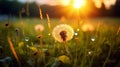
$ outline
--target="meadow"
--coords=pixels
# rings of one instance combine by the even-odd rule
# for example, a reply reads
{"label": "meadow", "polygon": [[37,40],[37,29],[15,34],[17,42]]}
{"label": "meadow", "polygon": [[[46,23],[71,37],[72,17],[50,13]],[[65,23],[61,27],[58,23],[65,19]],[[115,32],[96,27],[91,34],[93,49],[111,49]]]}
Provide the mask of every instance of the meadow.
{"label": "meadow", "polygon": [[[79,20],[65,19],[52,19],[51,17],[49,23],[47,19],[43,19],[41,20],[37,18],[24,18],[22,19],[16,18],[12,20],[9,20],[9,24],[7,20],[0,21],[0,57],[1,59],[5,60],[3,62],[1,65],[3,64],[3,66],[16,67],[120,67],[120,57],[119,59],[120,53],[120,19],[118,18],[104,18],[84,19]],[[72,27],[74,31],[74,33],[73,37],[69,41],[61,42],[57,41],[53,36],[55,34],[52,34],[55,27],[61,24],[66,24]],[[35,26],[39,24],[44,26],[44,28],[41,32],[40,30],[38,31],[35,30]],[[4,58],[6,57],[10,57],[6,60],[3,59]],[[69,37],[68,35],[66,38]]]}

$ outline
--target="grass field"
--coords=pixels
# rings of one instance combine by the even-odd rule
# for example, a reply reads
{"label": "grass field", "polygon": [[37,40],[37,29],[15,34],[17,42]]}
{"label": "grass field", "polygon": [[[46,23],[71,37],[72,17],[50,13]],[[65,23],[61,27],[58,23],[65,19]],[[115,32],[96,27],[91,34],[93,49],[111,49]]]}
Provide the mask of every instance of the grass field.
{"label": "grass field", "polygon": [[[0,46],[3,48],[0,48],[1,51],[0,58],[11,57],[12,60],[8,60],[9,63],[8,63],[4,65],[8,65],[12,67],[20,66],[21,67],[120,67],[120,57],[119,59],[120,53],[120,19],[118,18],[104,18],[86,19],[78,20],[70,20],[51,19],[50,21],[50,25],[51,27],[48,26],[48,22],[47,19],[42,20],[35,18],[24,18],[21,20],[17,18],[13,19],[15,20],[10,20],[9,24],[7,23],[8,21],[7,20],[1,21],[0,22]],[[54,39],[52,33],[53,30],[55,26],[59,25],[60,24],[66,24],[70,25],[73,29],[75,34],[71,40],[70,41],[61,43]],[[41,24],[45,27],[44,28],[43,32],[38,31],[40,32],[35,31],[35,26],[39,24]],[[68,52],[65,50],[68,48]],[[10,46],[13,45],[13,48]],[[66,47],[65,45],[67,45],[67,48]],[[9,43],[12,42],[12,44]],[[88,24],[90,25],[86,25],[87,24]],[[84,27],[85,24],[86,26]],[[16,56],[17,54],[17,58]]]}

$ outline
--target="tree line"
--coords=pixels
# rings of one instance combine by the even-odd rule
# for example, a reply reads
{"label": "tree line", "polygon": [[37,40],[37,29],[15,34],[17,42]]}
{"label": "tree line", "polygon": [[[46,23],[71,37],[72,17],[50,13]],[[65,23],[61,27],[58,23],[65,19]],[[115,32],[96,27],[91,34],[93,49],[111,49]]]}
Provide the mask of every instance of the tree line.
{"label": "tree line", "polygon": [[[5,0],[0,0],[0,15],[4,14],[7,15],[5,14],[9,15],[10,14],[17,17],[20,15],[20,11],[22,15],[22,16],[27,17],[27,16],[32,17],[39,17],[39,12],[38,5],[34,2],[28,4],[24,3],[21,3],[16,0],[11,1]],[[104,5],[103,3],[102,8],[99,8],[99,9],[94,6],[92,2],[89,2],[88,5],[90,4],[90,8],[94,9],[88,14],[88,17],[106,17],[104,16],[113,17],[120,17],[120,8],[119,10],[120,6],[120,1],[118,0],[116,4],[115,5],[111,7],[112,8],[108,10],[104,8],[106,7]],[[69,7],[57,5],[56,6],[44,5],[40,5],[42,12],[42,13],[45,18],[46,14],[49,14],[50,17],[54,17],[57,18],[55,17],[67,16],[67,12],[68,14],[69,10],[65,10]],[[27,8],[28,10],[29,15],[28,16],[26,12]]]}

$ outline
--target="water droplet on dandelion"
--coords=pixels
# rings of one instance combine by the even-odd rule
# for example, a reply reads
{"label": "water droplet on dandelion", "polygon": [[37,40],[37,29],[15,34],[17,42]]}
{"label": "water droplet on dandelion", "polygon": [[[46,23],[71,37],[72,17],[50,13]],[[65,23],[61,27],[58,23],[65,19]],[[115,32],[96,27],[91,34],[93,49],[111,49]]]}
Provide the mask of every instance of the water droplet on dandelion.
{"label": "water droplet on dandelion", "polygon": [[52,34],[48,33],[48,37],[49,36]]}
{"label": "water droplet on dandelion", "polygon": [[95,37],[91,37],[91,41],[95,41]]}
{"label": "water droplet on dandelion", "polygon": [[80,29],[77,29],[77,31],[80,31]]}
{"label": "water droplet on dandelion", "polygon": [[89,51],[88,54],[91,55],[92,53],[93,52]]}
{"label": "water droplet on dandelion", "polygon": [[77,36],[78,34],[79,33],[75,32],[74,35]]}
{"label": "water droplet on dandelion", "polygon": [[29,37],[25,37],[25,41],[29,41]]}

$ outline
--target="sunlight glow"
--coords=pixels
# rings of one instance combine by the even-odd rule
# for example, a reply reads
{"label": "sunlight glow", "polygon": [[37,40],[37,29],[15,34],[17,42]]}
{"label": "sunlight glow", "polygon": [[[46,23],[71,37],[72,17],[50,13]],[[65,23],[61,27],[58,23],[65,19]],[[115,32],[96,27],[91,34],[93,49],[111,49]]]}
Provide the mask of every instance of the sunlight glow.
{"label": "sunlight glow", "polygon": [[102,6],[102,4],[104,4],[106,9],[110,9],[111,7],[111,6],[115,5],[117,0],[93,0],[94,3],[97,8],[101,8]]}
{"label": "sunlight glow", "polygon": [[110,9],[111,6],[115,5],[116,1],[117,0],[103,0],[104,5],[105,3],[105,8],[108,9]]}
{"label": "sunlight glow", "polygon": [[66,6],[70,4],[70,0],[61,0],[62,4]]}
{"label": "sunlight glow", "polygon": [[73,8],[80,8],[85,5],[86,1],[85,3],[85,0],[74,0],[73,6],[75,7]]}

